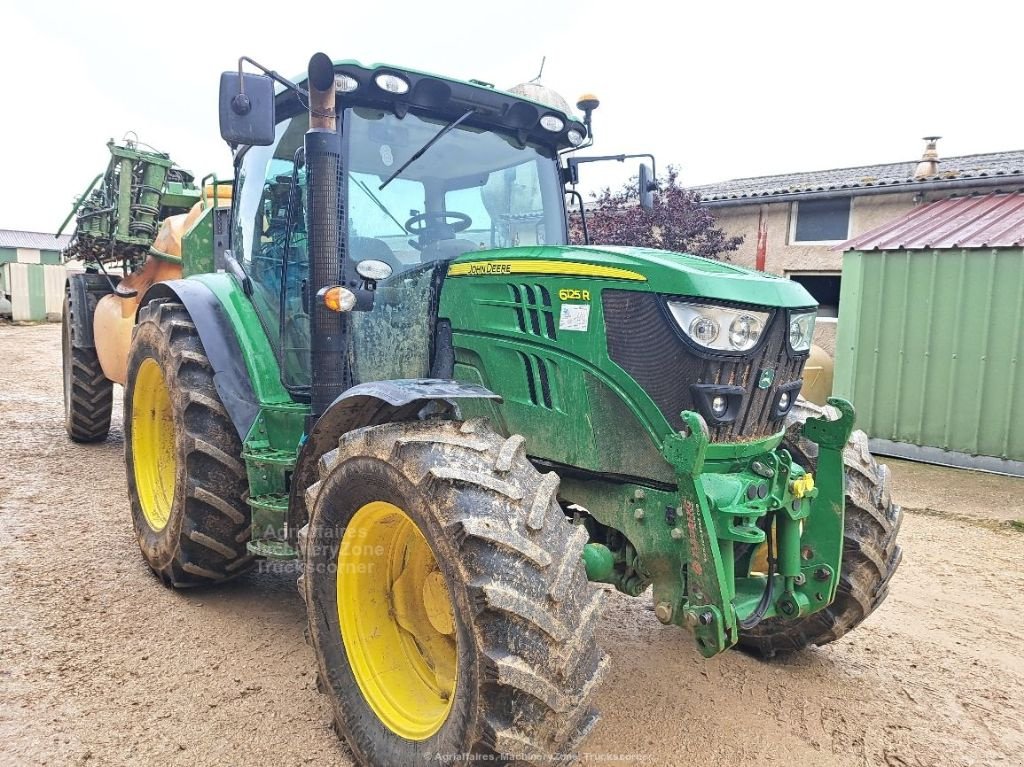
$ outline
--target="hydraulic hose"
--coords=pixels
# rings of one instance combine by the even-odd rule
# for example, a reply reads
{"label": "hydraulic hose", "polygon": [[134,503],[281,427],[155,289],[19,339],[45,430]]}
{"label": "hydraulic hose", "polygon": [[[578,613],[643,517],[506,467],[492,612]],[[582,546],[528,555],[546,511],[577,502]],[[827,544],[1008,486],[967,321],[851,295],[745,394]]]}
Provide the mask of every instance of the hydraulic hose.
{"label": "hydraulic hose", "polygon": [[760,623],[772,602],[774,594],[774,579],[777,572],[777,560],[774,549],[774,538],[773,534],[774,522],[774,514],[769,517],[769,522],[766,533],[766,537],[768,568],[767,583],[760,599],[754,611],[745,619],[739,620],[739,627],[744,630],[749,630]]}

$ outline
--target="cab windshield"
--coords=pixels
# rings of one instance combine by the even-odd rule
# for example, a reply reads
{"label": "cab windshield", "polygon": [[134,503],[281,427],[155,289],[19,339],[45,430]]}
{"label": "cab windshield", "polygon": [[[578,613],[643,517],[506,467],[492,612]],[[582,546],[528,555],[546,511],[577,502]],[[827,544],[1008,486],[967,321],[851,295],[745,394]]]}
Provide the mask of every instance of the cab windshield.
{"label": "cab windshield", "polygon": [[566,244],[562,194],[552,149],[517,142],[514,138],[461,124],[450,130],[381,189],[382,184],[447,125],[448,121],[409,114],[400,119],[389,111],[363,107],[345,109],[344,126],[346,152],[349,252],[354,262],[372,258],[388,262],[397,272],[431,261],[451,259],[468,251],[523,245]]}

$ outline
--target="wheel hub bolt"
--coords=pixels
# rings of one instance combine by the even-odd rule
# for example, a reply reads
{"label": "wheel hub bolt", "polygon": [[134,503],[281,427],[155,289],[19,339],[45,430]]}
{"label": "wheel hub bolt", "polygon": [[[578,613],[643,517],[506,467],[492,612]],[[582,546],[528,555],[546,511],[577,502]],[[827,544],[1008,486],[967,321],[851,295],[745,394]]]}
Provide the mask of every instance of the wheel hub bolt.
{"label": "wheel hub bolt", "polygon": [[700,624],[706,626],[711,624],[714,619],[714,615],[710,611],[706,611],[701,613],[698,619]]}

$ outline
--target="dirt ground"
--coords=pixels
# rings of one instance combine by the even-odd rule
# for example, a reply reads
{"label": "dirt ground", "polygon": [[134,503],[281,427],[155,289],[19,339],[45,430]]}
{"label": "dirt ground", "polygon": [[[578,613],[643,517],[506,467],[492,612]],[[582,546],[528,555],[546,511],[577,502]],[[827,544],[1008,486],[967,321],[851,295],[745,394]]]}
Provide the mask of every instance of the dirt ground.
{"label": "dirt ground", "polygon": [[[180,594],[162,587],[143,564],[132,534],[125,489],[119,404],[110,440],[92,447],[71,444],[62,426],[59,326],[0,327],[0,765],[90,765],[353,764],[328,724],[328,707],[315,690],[312,653],[303,640],[304,611],[290,574],[254,573],[224,587]],[[611,593],[600,629],[614,666],[597,700],[604,716],[581,755],[584,764],[718,765],[729,764],[844,766],[1024,765],[1024,639],[1020,603],[1024,590],[1023,533],[1009,521],[1024,518],[1024,480],[892,462],[897,496],[907,510],[901,538],[906,554],[887,601],[859,630],[839,642],[784,661],[763,662],[734,651],[705,662],[685,631],[660,626],[646,602]]]}

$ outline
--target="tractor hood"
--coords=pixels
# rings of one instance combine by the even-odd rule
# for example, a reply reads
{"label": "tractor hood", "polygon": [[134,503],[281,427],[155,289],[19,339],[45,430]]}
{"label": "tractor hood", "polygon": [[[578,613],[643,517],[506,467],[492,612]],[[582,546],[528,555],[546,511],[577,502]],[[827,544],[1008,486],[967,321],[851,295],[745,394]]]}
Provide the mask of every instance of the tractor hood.
{"label": "tractor hood", "polygon": [[793,308],[813,307],[817,302],[801,285],[785,278],[702,257],[648,248],[594,245],[588,246],[543,246],[519,247],[466,253],[450,265],[449,276],[475,276],[513,274],[539,274],[570,277],[601,278],[628,284],[634,290],[766,306]]}

